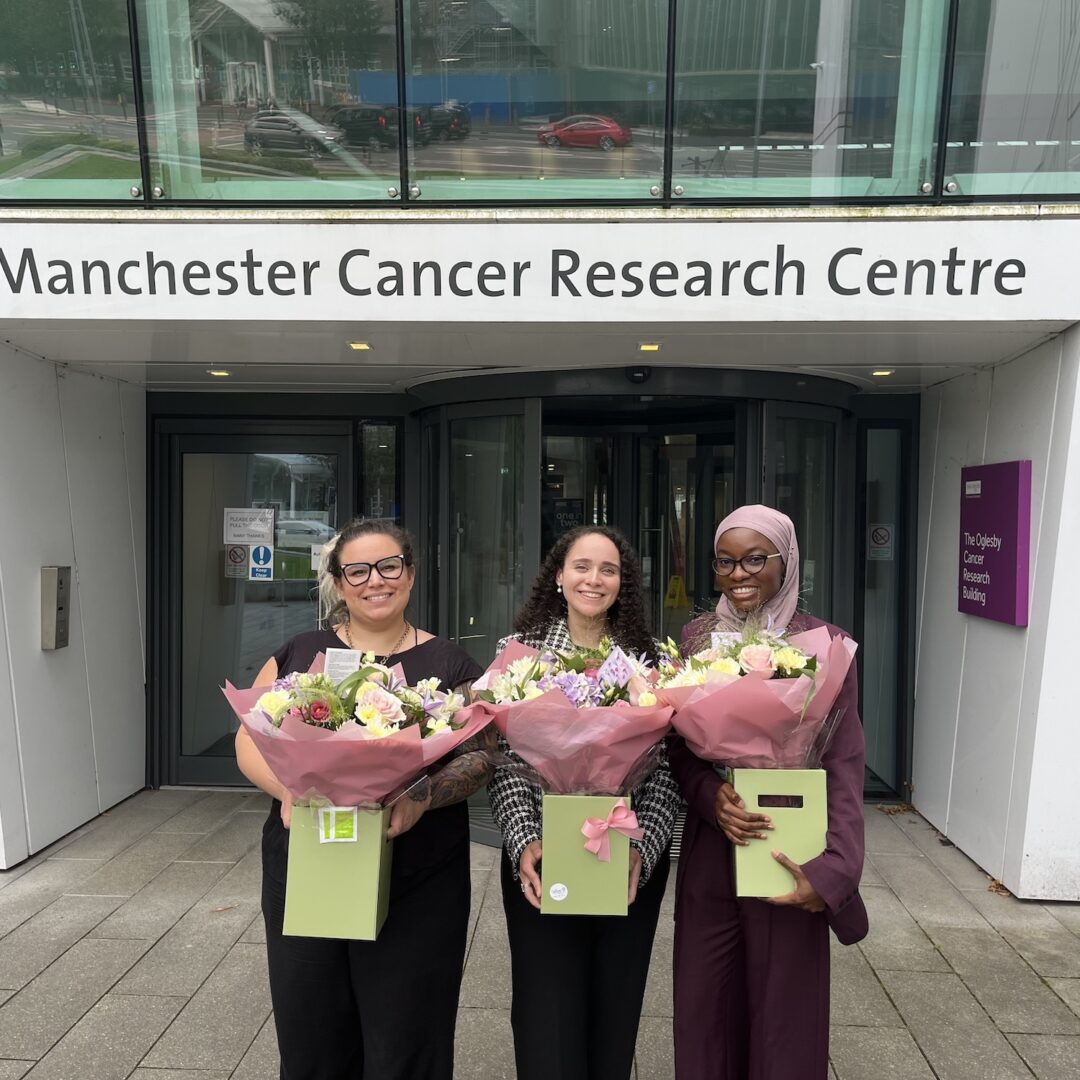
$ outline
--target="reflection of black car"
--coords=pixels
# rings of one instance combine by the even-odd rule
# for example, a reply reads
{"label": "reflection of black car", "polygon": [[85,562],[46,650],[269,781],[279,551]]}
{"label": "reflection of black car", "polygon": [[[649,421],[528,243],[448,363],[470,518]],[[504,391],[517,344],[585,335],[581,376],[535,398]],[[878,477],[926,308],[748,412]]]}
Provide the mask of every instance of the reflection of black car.
{"label": "reflection of black car", "polygon": [[303,152],[315,155],[329,154],[337,151],[344,140],[344,131],[333,125],[319,123],[303,113],[292,110],[264,110],[259,112],[245,125],[244,136],[245,149],[257,155],[267,152]]}
{"label": "reflection of black car", "polygon": [[430,116],[431,140],[442,138],[448,141],[452,139],[463,139],[471,133],[471,114],[467,105],[457,102],[447,102],[430,108]]}
{"label": "reflection of black car", "polygon": [[[396,147],[398,143],[398,110],[396,106],[376,105],[356,105],[339,108],[334,115],[334,123],[344,131],[346,143],[355,146],[367,146],[373,149],[384,147]],[[411,130],[410,140],[415,144],[424,145],[431,141],[430,109],[410,106],[407,111],[407,121]]]}

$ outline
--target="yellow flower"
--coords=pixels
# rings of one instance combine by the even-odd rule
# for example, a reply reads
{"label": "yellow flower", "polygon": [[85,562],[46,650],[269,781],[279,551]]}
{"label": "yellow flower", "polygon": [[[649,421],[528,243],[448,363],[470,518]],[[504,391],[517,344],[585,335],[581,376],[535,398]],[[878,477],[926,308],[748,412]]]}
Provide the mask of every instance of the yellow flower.
{"label": "yellow flower", "polygon": [[774,657],[777,668],[789,671],[801,671],[806,667],[807,657],[799,650],[790,646],[785,646],[775,652]]}
{"label": "yellow flower", "polygon": [[531,700],[540,697],[545,692],[535,683],[531,683],[524,691],[523,700]]}
{"label": "yellow flower", "polygon": [[638,698],[638,705],[642,707],[651,707],[657,705],[657,699],[655,694],[651,691],[648,690],[641,693]]}
{"label": "yellow flower", "polygon": [[709,663],[708,668],[710,671],[728,675],[741,675],[741,670],[739,663],[734,659],[730,657],[722,657]]}
{"label": "yellow flower", "polygon": [[288,694],[283,691],[270,691],[263,694],[255,705],[257,709],[266,713],[274,719],[287,707],[289,700]]}

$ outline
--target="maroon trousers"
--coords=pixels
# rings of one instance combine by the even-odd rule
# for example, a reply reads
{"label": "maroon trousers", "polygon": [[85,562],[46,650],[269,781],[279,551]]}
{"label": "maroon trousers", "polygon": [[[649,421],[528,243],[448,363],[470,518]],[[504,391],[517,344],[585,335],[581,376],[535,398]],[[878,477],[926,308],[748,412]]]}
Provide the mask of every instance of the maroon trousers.
{"label": "maroon trousers", "polygon": [[688,814],[677,878],[674,956],[674,1026],[676,1080],[826,1080],[828,1067],[830,969],[828,928],[824,915],[773,906],[763,901],[735,898],[732,844],[718,830],[706,825],[692,808]]}

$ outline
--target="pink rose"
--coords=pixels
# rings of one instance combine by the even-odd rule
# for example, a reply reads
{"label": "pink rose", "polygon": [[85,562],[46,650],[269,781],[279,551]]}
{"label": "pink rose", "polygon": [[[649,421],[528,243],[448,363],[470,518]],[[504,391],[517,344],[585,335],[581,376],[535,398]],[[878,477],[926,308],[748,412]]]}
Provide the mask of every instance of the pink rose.
{"label": "pink rose", "polygon": [[613,707],[617,709],[626,708],[631,708],[630,702],[622,699],[618,699],[613,703]]}
{"label": "pink rose", "polygon": [[313,700],[310,705],[310,717],[313,722],[318,723],[323,723],[328,719],[330,712],[329,707],[325,701],[319,700]]}
{"label": "pink rose", "polygon": [[749,673],[757,672],[772,675],[776,669],[772,650],[768,645],[748,645],[738,653],[738,661],[744,672]]}

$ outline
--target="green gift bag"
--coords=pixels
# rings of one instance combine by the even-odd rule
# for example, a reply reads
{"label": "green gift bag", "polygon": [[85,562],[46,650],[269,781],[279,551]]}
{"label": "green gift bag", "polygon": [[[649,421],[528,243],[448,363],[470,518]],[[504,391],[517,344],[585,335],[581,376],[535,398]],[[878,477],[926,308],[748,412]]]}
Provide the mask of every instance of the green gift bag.
{"label": "green gift bag", "polygon": [[735,846],[736,895],[742,897],[773,897],[790,893],[794,888],[793,876],[771,856],[773,850],[781,851],[799,865],[820,855],[825,847],[828,822],[826,777],[824,770],[748,769],[732,769],[730,773],[732,785],[745,803],[748,812],[768,814],[774,827],[765,840],[752,840],[748,846]]}
{"label": "green gift bag", "polygon": [[392,844],[386,837],[391,808],[372,811],[346,808],[297,805],[293,810],[289,839],[288,862],[283,934],[287,935],[362,940],[375,940],[387,916]]}
{"label": "green gift bag", "polygon": [[544,795],[542,817],[543,855],[541,869],[542,887],[541,914],[626,915],[629,871],[629,838],[613,829],[609,829],[610,861],[604,862],[585,848],[586,839],[581,830],[587,818],[606,819],[614,806],[621,800],[629,808],[630,797],[596,796]]}

